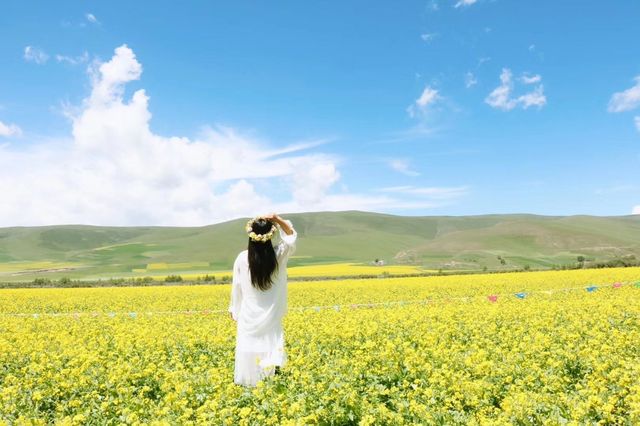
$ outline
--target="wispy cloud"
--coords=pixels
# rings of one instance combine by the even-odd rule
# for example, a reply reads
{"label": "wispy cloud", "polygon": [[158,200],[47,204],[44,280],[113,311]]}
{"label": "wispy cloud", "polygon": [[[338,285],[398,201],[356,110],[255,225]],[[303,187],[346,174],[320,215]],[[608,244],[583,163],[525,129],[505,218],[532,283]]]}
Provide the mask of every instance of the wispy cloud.
{"label": "wispy cloud", "polygon": [[420,97],[412,104],[406,109],[410,117],[415,117],[421,114],[426,113],[430,105],[434,104],[440,97],[437,90],[430,87],[431,86],[426,86],[423,91]]}
{"label": "wispy cloud", "polygon": [[6,137],[21,136],[22,134],[21,128],[14,124],[7,124],[0,121],[0,137]]}
{"label": "wispy cloud", "polygon": [[408,160],[404,159],[390,159],[388,165],[394,170],[405,175],[414,177],[420,175],[420,173],[416,171],[411,169],[410,165]]}
{"label": "wispy cloud", "polygon": [[465,86],[466,88],[470,88],[476,84],[477,84],[477,80],[473,73],[469,71],[465,75]]}
{"label": "wispy cloud", "polygon": [[85,16],[86,20],[91,23],[96,24],[100,24],[100,23],[93,13],[86,13]]}
{"label": "wispy cloud", "polygon": [[472,5],[476,3],[478,1],[476,0],[459,0],[455,3],[454,7],[456,8],[463,7],[467,7]]}
{"label": "wispy cloud", "polygon": [[75,57],[57,54],[56,55],[55,57],[58,62],[63,62],[67,63],[71,65],[76,65],[88,62],[89,58],[89,55],[87,51],[84,51],[82,55],[76,56]]}
{"label": "wispy cloud", "polygon": [[628,111],[634,109],[640,105],[640,75],[634,78],[635,85],[628,89],[621,92],[614,93],[609,101],[608,110],[610,112],[619,112]]}
{"label": "wispy cloud", "polygon": [[33,62],[40,65],[46,63],[49,57],[44,51],[38,48],[31,46],[26,46],[24,50],[24,59],[28,62]]}
{"label": "wispy cloud", "polygon": [[296,143],[282,148],[276,148],[265,154],[265,158],[271,158],[282,155],[309,149],[312,148],[327,144],[334,141],[334,139],[329,138],[325,139],[321,139]]}
{"label": "wispy cloud", "polygon": [[514,89],[513,75],[510,69],[504,68],[501,73],[500,78],[501,84],[497,87],[485,98],[485,102],[492,107],[505,111],[509,111],[520,105],[524,110],[532,106],[536,106],[540,108],[546,104],[546,96],[544,95],[543,86],[540,82],[541,78],[538,74],[532,77],[522,76],[521,79],[525,84],[538,84],[532,91],[517,97],[512,97],[512,93]]}
{"label": "wispy cloud", "polygon": [[[611,98],[608,105],[608,111],[615,113],[633,110],[640,106],[640,75],[634,77],[635,85],[621,92],[614,93]],[[636,128],[640,133],[640,116],[634,116],[634,123]]]}
{"label": "wispy cloud", "polygon": [[541,81],[541,76],[539,75],[527,76],[529,75],[524,75],[521,77],[521,81],[525,84],[531,84],[540,83]]}
{"label": "wispy cloud", "polygon": [[428,43],[434,40],[438,35],[437,33],[422,33],[420,37],[424,42]]}

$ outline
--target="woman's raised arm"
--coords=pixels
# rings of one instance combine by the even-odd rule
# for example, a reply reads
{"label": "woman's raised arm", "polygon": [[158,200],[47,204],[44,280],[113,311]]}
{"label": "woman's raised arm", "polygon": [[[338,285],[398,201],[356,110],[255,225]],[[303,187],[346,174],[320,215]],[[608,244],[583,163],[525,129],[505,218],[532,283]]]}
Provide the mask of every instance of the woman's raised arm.
{"label": "woman's raised arm", "polygon": [[275,213],[271,213],[271,214],[264,216],[263,217],[279,225],[284,232],[288,235],[292,235],[294,231],[287,221],[283,219]]}

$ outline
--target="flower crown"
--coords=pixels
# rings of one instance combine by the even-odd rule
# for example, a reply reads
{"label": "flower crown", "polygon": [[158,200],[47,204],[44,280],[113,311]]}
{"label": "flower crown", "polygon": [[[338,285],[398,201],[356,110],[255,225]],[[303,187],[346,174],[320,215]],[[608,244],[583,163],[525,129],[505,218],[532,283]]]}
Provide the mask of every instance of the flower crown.
{"label": "flower crown", "polygon": [[265,234],[257,234],[253,231],[252,226],[257,218],[253,218],[248,221],[245,228],[249,236],[252,241],[261,242],[265,242],[271,239],[273,235],[277,228],[273,223],[269,232]]}

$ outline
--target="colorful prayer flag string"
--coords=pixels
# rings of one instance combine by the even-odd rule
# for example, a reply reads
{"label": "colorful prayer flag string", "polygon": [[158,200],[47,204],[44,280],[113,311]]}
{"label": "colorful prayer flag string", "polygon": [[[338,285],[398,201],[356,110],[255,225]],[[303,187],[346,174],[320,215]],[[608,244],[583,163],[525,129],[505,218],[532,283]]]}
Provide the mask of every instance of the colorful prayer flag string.
{"label": "colorful prayer flag string", "polygon": [[[373,308],[377,306],[381,306],[390,307],[394,305],[402,306],[412,304],[419,304],[440,303],[445,304],[451,301],[458,301],[462,300],[467,301],[485,297],[485,296],[462,296],[458,297],[430,298],[421,300],[399,301],[391,301],[375,303],[347,304],[343,305],[323,306],[309,306],[291,307],[292,310],[314,310],[317,312],[324,308],[332,308],[336,311],[340,311],[341,307],[355,309],[361,307]],[[47,316],[64,317],[71,317],[79,321],[81,315],[96,317],[100,315],[107,315],[112,318],[118,315],[124,315],[135,319],[139,313],[133,312],[107,312],[89,311],[87,312],[52,312],[30,313],[0,313],[0,316],[8,316],[29,317],[38,318]],[[558,292],[563,292],[584,289],[588,292],[593,292],[600,288],[608,287],[619,288],[625,285],[633,286],[640,289],[640,281],[633,282],[616,282],[599,286],[595,284],[591,284],[587,287],[577,287],[542,290],[527,292],[511,293],[520,299],[525,299],[530,293],[537,293],[552,294]],[[188,315],[197,314],[207,315],[211,313],[226,313],[227,309],[215,310],[206,309],[205,310],[168,311],[146,312],[140,314],[150,315],[175,314],[184,314]],[[498,298],[501,294],[493,294],[486,296],[491,303],[497,302]]]}

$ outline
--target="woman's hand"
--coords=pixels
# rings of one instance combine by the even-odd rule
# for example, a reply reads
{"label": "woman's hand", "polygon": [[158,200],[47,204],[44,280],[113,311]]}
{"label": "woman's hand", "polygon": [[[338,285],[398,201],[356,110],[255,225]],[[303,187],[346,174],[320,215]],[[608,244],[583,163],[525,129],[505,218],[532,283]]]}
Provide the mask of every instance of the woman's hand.
{"label": "woman's hand", "polygon": [[259,216],[270,221],[274,224],[278,224],[287,235],[291,235],[293,233],[293,229],[280,217],[275,213],[271,213],[263,216]]}
{"label": "woman's hand", "polygon": [[278,217],[279,216],[275,213],[271,213],[266,215],[260,216],[263,218],[273,222],[274,220],[275,222]]}

